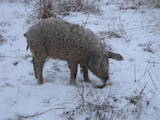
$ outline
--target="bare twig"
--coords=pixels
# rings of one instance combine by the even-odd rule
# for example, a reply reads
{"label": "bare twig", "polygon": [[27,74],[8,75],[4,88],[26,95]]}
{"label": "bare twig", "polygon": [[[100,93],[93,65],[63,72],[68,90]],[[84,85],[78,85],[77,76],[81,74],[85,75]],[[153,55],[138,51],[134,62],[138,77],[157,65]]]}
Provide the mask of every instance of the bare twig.
{"label": "bare twig", "polygon": [[81,88],[80,89],[78,88],[77,90],[80,96],[82,106],[85,111],[85,101],[86,103],[85,99],[84,90],[84,85],[82,80],[81,83]]}
{"label": "bare twig", "polygon": [[153,80],[153,79],[149,70],[148,71],[148,72],[150,79],[152,82],[156,90],[158,90],[157,86],[156,85]]}
{"label": "bare twig", "polygon": [[142,79],[146,74],[147,73],[147,69],[145,67],[145,70],[143,74],[138,80],[138,81]]}
{"label": "bare twig", "polygon": [[134,63],[134,82],[137,82],[136,75],[136,65]]}
{"label": "bare twig", "polygon": [[[146,67],[145,65],[145,70],[142,76],[138,79],[137,78],[138,82],[140,80],[146,75],[147,71],[147,67],[148,67],[150,63],[148,62],[147,63]],[[149,59],[148,61],[150,61],[151,61],[151,55]]]}
{"label": "bare twig", "polygon": [[18,118],[25,119],[31,118],[43,115],[44,114],[53,110],[61,109],[65,109],[63,108],[52,108],[50,109],[49,109],[45,111],[39,112],[29,115],[19,115]]}
{"label": "bare twig", "polygon": [[148,83],[149,82],[147,82],[144,87],[140,92],[138,96],[141,96],[143,93]]}

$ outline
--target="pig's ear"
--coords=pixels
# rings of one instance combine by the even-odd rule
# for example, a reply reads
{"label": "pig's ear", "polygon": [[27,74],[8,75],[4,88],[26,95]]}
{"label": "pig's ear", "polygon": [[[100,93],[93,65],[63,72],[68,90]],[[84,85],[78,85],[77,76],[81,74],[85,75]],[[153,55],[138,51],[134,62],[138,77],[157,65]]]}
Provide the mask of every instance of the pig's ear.
{"label": "pig's ear", "polygon": [[108,58],[114,59],[119,61],[123,60],[123,59],[122,55],[121,55],[117,53],[115,53],[108,51],[105,56]]}

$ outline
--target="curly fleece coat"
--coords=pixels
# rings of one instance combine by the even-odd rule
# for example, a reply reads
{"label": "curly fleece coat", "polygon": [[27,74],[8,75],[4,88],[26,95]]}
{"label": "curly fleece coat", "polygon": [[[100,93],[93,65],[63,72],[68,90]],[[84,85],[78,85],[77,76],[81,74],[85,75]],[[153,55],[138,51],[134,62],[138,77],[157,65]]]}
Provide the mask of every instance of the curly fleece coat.
{"label": "curly fleece coat", "polygon": [[[52,18],[47,18],[49,19],[45,19],[30,27],[26,33],[23,35],[27,38],[27,42],[33,56],[33,63],[34,67],[35,75],[38,80],[38,83],[41,84],[43,83],[43,76],[42,74],[44,62],[45,62],[46,58],[51,57],[55,59],[58,59],[67,61],[69,65],[71,77],[70,82],[70,84],[75,84],[75,82],[77,71],[77,65],[80,64],[83,73],[84,79],[84,81],[89,81],[88,74],[88,69],[90,69],[97,77],[107,79],[109,78],[108,71],[109,71],[108,62],[105,61],[100,57],[105,56],[108,58],[112,58],[117,60],[121,60],[123,59],[121,55],[107,51],[104,46],[101,42],[99,38],[91,31],[79,25],[73,24],[60,19]],[[97,65],[93,63],[95,63],[99,64],[100,61],[105,63],[100,67],[102,68],[92,67]],[[105,69],[99,71],[94,69]],[[100,71],[104,73],[99,73]]]}

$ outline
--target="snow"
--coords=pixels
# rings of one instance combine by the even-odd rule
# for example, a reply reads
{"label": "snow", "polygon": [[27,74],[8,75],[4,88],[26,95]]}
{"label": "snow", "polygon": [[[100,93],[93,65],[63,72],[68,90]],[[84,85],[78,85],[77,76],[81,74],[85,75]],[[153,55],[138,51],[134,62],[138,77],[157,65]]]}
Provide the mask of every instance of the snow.
{"label": "snow", "polygon": [[[82,76],[79,70],[77,79],[79,79],[78,83],[79,87],[69,85],[69,71],[67,63],[64,61],[49,59],[45,65],[44,70],[44,75],[45,83],[42,85],[37,85],[37,80],[35,79],[30,54],[31,56],[30,50],[26,51],[27,44],[23,34],[30,25],[26,23],[27,17],[30,11],[22,3],[0,3],[0,34],[2,34],[7,41],[0,45],[0,120],[54,120],[62,120],[66,119],[65,112],[74,110],[82,102],[80,94],[83,93],[86,101],[97,104],[106,103],[106,99],[111,100],[111,105],[115,106],[115,112],[123,108],[124,112],[122,115],[127,116],[126,120],[133,120],[137,119],[146,120],[156,120],[160,119],[160,80],[159,82],[160,74],[160,58],[159,54],[160,50],[160,21],[159,23],[160,15],[160,9],[153,8],[151,9],[146,8],[134,10],[119,10],[117,5],[101,5],[102,13],[98,15],[78,13],[76,12],[63,18],[65,20],[73,23],[80,24],[90,29],[98,35],[100,32],[115,31],[121,35],[121,38],[107,38],[104,34],[105,42],[110,45],[113,51],[120,53],[124,57],[124,61],[120,62],[118,61],[110,60],[110,79],[113,85],[100,89],[93,88],[92,83],[81,83]],[[126,98],[130,98],[138,94],[144,87],[143,99],[139,102],[142,109],[140,113],[140,118],[136,117],[137,113],[133,113],[134,105],[130,103]],[[88,112],[77,112],[74,116],[76,120],[85,120],[87,117],[94,116],[94,112],[86,111]],[[90,79],[94,82],[99,82],[99,79],[95,77],[91,72],[90,75]],[[113,102],[113,97],[118,98],[117,102]],[[123,118],[116,118],[119,120]],[[144,104],[148,102],[148,105]],[[25,116],[31,116],[29,117],[23,117]]]}

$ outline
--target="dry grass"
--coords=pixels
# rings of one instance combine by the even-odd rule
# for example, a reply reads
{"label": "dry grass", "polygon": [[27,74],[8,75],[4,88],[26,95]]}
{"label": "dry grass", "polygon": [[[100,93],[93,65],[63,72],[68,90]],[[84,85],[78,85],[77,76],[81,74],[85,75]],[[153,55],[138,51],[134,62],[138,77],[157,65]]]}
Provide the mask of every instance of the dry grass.
{"label": "dry grass", "polygon": [[[100,94],[96,92],[99,89],[90,89],[86,88],[82,81],[82,83],[81,86],[77,89],[78,93],[76,97],[77,99],[78,97],[79,104],[74,109],[66,111],[63,114],[64,118],[68,120],[77,120],[77,116],[81,116],[84,115],[85,120],[127,120],[131,118],[139,119],[141,117],[141,113],[144,112],[144,107],[150,105],[150,102],[146,97],[145,91],[147,84],[139,91],[140,90],[133,91],[130,96],[119,97],[114,94],[110,93],[103,93],[103,91],[102,90]],[[121,104],[124,103],[124,105]],[[124,102],[125,100],[125,104]]]}
{"label": "dry grass", "polygon": [[160,8],[160,0],[120,0],[122,1],[114,0],[110,0],[105,4],[115,4],[115,3],[120,5],[120,9],[126,10],[127,9],[137,9],[141,7],[147,7],[156,8]]}
{"label": "dry grass", "polygon": [[91,14],[95,13],[93,14],[98,13],[100,13],[100,8],[99,10],[98,2],[95,0],[62,0],[62,1],[58,3],[59,13],[59,14],[63,15],[67,15],[71,12],[80,11],[84,13],[93,13]]}
{"label": "dry grass", "polygon": [[6,42],[6,40],[0,33],[0,45],[1,45]]}
{"label": "dry grass", "polygon": [[32,23],[32,21],[36,21],[36,19],[47,18],[42,16],[44,16],[43,12],[44,13],[49,13],[49,16],[46,17],[48,17],[53,16],[51,17],[56,17],[60,15],[64,16],[68,15],[72,12],[82,12],[87,14],[88,13],[94,14],[98,14],[100,13],[100,9],[98,3],[100,2],[96,0],[63,0],[59,1],[53,0],[47,0],[47,2],[50,1],[48,5],[45,5],[48,7],[46,12],[45,6],[44,8],[43,0],[23,0],[23,3],[28,6],[31,7],[32,11],[30,15],[29,16],[29,20],[28,18],[27,22]]}

